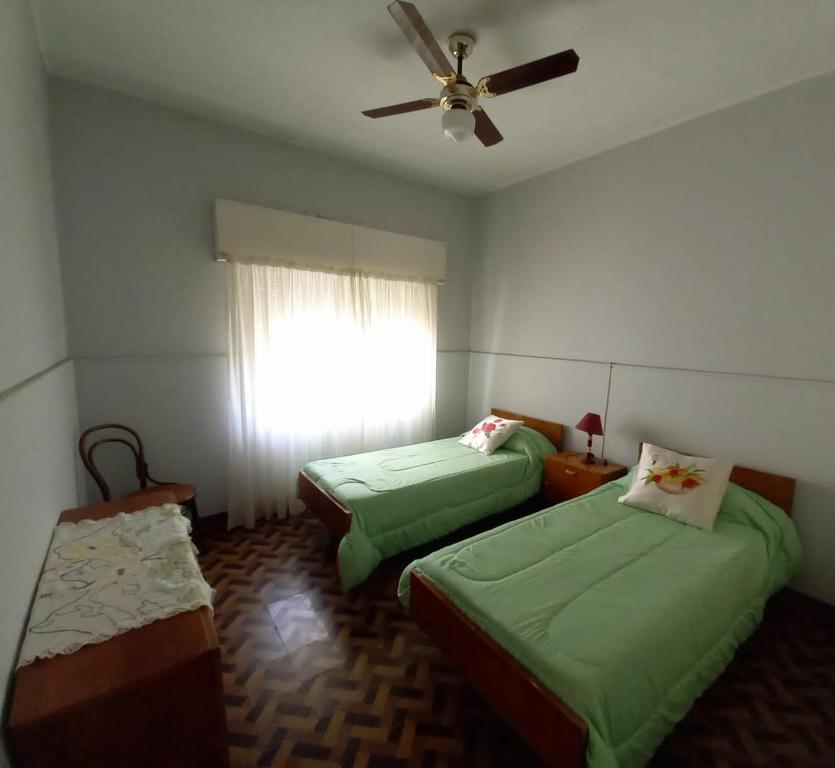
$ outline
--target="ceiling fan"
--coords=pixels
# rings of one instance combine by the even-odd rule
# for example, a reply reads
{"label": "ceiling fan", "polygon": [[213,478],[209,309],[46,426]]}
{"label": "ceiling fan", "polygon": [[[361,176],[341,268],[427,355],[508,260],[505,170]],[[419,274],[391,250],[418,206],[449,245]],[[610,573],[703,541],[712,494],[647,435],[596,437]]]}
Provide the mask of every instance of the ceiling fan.
{"label": "ceiling fan", "polygon": [[389,12],[432,74],[444,86],[438,98],[425,98],[362,112],[373,119],[436,107],[442,107],[442,128],[445,135],[455,141],[464,141],[474,134],[487,147],[497,144],[504,138],[479,104],[479,98],[497,96],[575,72],[580,59],[574,50],[570,49],[515,67],[483,77],[473,86],[462,74],[463,60],[469,56],[475,44],[475,38],[465,33],[452,34],[448,40],[448,49],[458,62],[454,69],[413,3],[396,0],[387,7]]}

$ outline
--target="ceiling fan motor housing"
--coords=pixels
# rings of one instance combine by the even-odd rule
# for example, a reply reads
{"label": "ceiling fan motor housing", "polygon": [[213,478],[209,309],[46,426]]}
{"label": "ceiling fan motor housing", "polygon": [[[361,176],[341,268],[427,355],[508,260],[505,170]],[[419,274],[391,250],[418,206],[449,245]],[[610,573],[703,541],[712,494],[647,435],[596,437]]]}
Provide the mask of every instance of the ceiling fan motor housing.
{"label": "ceiling fan motor housing", "polygon": [[458,109],[465,109],[471,113],[478,105],[478,100],[475,88],[467,82],[455,82],[442,89],[440,97],[440,105],[443,110]]}

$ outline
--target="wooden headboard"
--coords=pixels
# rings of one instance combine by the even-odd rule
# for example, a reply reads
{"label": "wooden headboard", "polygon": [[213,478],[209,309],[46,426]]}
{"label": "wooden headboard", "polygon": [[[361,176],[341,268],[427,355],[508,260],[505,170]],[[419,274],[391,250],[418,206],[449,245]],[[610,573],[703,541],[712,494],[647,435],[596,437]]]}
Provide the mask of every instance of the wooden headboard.
{"label": "wooden headboard", "polygon": [[[732,470],[729,481],[758,494],[783,510],[787,515],[791,516],[794,491],[796,482],[794,478],[779,475],[735,465]],[[644,444],[640,442],[639,449],[639,458]]]}
{"label": "wooden headboard", "polygon": [[491,414],[506,419],[524,421],[526,426],[541,433],[559,450],[561,445],[563,430],[563,425],[538,418],[526,416],[518,413],[496,408],[491,408]]}

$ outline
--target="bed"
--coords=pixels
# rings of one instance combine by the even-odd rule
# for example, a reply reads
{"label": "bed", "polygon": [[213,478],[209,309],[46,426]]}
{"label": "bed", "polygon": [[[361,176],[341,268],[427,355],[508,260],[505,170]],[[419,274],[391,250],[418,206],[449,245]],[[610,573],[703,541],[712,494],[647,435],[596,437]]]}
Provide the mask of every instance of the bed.
{"label": "bed", "polygon": [[801,546],[789,517],[795,480],[735,466],[713,533],[707,533],[664,517],[618,504],[617,498],[629,484],[630,475],[597,490],[445,548],[412,563],[400,579],[399,596],[417,622],[549,766],[620,768],[645,764],[664,737],[730,661],[736,648],[758,627],[767,597],[790,581],[798,566]]}
{"label": "bed", "polygon": [[299,474],[299,498],[316,514],[339,542],[337,559],[342,583],[346,590],[363,582],[383,559],[443,536],[467,524],[514,507],[537,494],[540,490],[545,457],[558,449],[562,435],[562,425],[494,408],[491,413],[499,418],[520,420],[526,423],[500,448],[490,456],[459,444],[457,437],[420,444],[307,463]]}

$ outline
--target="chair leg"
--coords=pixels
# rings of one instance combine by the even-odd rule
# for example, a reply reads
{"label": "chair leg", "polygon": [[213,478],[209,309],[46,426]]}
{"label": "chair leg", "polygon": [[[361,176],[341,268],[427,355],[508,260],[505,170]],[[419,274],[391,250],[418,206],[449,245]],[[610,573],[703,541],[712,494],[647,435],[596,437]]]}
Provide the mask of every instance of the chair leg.
{"label": "chair leg", "polygon": [[192,526],[192,530],[195,538],[202,541],[202,532],[199,515],[197,507],[196,498],[193,497],[183,505],[188,509],[191,518]]}

